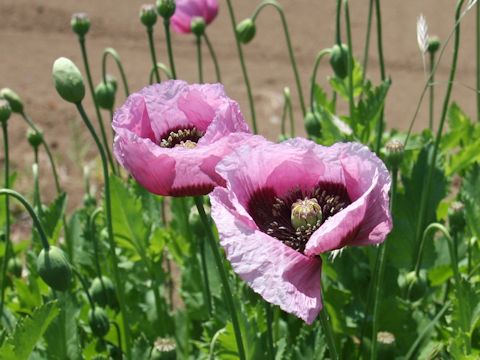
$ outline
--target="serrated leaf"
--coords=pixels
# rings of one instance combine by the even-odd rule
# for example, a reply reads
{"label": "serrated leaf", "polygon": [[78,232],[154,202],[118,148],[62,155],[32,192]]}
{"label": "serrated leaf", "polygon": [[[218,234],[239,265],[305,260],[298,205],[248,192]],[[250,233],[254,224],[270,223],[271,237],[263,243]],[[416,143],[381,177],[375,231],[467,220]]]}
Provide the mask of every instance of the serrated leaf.
{"label": "serrated leaf", "polygon": [[[362,68],[359,62],[354,59],[354,65],[352,75],[353,73],[353,87],[354,97],[358,96],[362,93],[363,85],[363,73]],[[331,77],[330,80],[330,84],[335,91],[347,101],[349,97],[349,81],[348,77],[341,79],[337,77]]]}
{"label": "serrated leaf", "polygon": [[62,219],[65,212],[67,197],[66,193],[62,193],[42,212],[41,217],[42,224],[46,233],[49,238],[51,243],[55,243],[58,239],[60,232],[62,224]]}

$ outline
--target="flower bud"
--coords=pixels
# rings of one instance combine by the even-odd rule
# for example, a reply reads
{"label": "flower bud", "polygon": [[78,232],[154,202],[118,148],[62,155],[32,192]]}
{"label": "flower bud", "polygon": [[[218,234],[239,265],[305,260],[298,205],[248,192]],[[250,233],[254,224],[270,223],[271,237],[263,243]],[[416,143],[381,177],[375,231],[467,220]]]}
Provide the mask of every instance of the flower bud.
{"label": "flower bud", "polygon": [[68,102],[75,103],[80,103],[83,99],[85,95],[85,88],[82,75],[80,71],[72,61],[66,58],[62,57],[57,59],[54,63],[52,72],[55,86],[57,91],[62,98]]}
{"label": "flower bud", "polygon": [[343,79],[347,77],[348,73],[348,48],[344,43],[340,46],[336,44],[332,47],[331,52],[330,63],[333,69],[335,74],[338,78]]}
{"label": "flower bud", "polygon": [[111,85],[114,89],[115,93],[117,92],[118,86],[117,79],[113,76],[109,74],[107,74],[106,77],[106,82]]}
{"label": "flower bud", "polygon": [[107,79],[107,83],[100,82],[95,89],[95,99],[97,103],[100,108],[108,110],[112,110],[114,105],[116,89]]}
{"label": "flower bud", "polygon": [[434,53],[438,51],[441,45],[440,39],[438,37],[434,36],[428,39],[430,40],[428,41],[427,50],[428,52],[433,54]]}
{"label": "flower bud", "polygon": [[256,33],[256,26],[252,19],[248,18],[243,20],[236,26],[236,31],[238,39],[241,43],[246,44],[250,42],[254,37]]}
{"label": "flower bud", "polygon": [[12,110],[8,101],[2,98],[0,98],[0,122],[3,123],[7,122],[10,117]]}
{"label": "flower bud", "polygon": [[198,37],[203,35],[205,31],[206,25],[205,19],[202,17],[194,17],[191,21],[191,29],[192,33]]}
{"label": "flower bud", "polygon": [[108,332],[110,328],[110,323],[106,312],[103,308],[95,307],[89,311],[88,318],[89,316],[89,325],[92,331],[92,333],[101,338],[103,338]]}
{"label": "flower bud", "polygon": [[3,98],[8,101],[11,108],[12,112],[17,113],[23,113],[23,109],[24,107],[23,102],[20,97],[19,95],[9,88],[3,88],[0,92],[0,98]]}
{"label": "flower bud", "polygon": [[82,37],[86,34],[88,33],[90,26],[90,20],[87,14],[85,13],[75,13],[72,15],[71,22],[71,27],[74,32],[79,36]]}
{"label": "flower bud", "polygon": [[322,220],[323,215],[321,207],[318,203],[317,199],[314,198],[312,199],[305,198],[304,200],[298,200],[292,204],[291,211],[291,222],[292,226],[296,229],[305,228],[313,228],[317,226]]}
{"label": "flower bud", "polygon": [[68,289],[70,285],[72,275],[72,271],[69,263],[62,250],[55,246],[50,246],[49,250],[42,249],[37,259],[37,269],[39,274],[46,284],[55,290],[64,291]]}
{"label": "flower bud", "polygon": [[404,153],[404,146],[402,142],[398,140],[394,139],[395,140],[391,140],[386,144],[385,148],[386,152],[386,161],[388,165],[392,168],[397,168],[400,166],[403,159]]}
{"label": "flower bud", "polygon": [[[89,290],[92,300],[97,304],[102,307],[110,306],[112,308],[117,308],[117,301],[114,284],[108,277],[102,276],[101,281],[99,277],[97,277],[93,280]],[[103,281],[103,286],[101,285]]]}
{"label": "flower bud", "polygon": [[9,259],[7,266],[8,273],[18,278],[21,277],[22,271],[22,264],[19,258],[18,257],[14,257]]}
{"label": "flower bud", "polygon": [[450,227],[451,233],[457,233],[461,232],[465,229],[466,223],[465,217],[464,204],[458,201],[454,201],[450,206],[448,212],[448,220]]}
{"label": "flower bud", "polygon": [[145,4],[141,6],[139,15],[142,23],[144,25],[148,28],[150,28],[154,26],[157,20],[157,13],[156,13],[154,5],[150,4]]}
{"label": "flower bud", "polygon": [[83,198],[83,201],[84,207],[95,207],[97,203],[95,196],[89,193],[86,193]]}
{"label": "flower bud", "polygon": [[35,149],[37,149],[43,142],[43,135],[41,131],[36,131],[30,128],[27,131],[27,139],[30,145]]}
{"label": "flower bud", "polygon": [[174,0],[157,0],[156,5],[158,14],[164,18],[165,19],[170,19],[173,15],[175,13],[176,5]]}
{"label": "flower bud", "polygon": [[320,136],[321,132],[321,123],[319,118],[318,115],[311,112],[307,112],[304,121],[305,128],[309,137],[316,137]]}
{"label": "flower bud", "polygon": [[427,288],[427,282],[425,278],[425,274],[421,272],[418,277],[415,271],[410,271],[412,272],[407,273],[404,278],[402,282],[401,286],[403,286],[409,294],[409,299],[412,301],[416,301],[420,299],[425,295]]}

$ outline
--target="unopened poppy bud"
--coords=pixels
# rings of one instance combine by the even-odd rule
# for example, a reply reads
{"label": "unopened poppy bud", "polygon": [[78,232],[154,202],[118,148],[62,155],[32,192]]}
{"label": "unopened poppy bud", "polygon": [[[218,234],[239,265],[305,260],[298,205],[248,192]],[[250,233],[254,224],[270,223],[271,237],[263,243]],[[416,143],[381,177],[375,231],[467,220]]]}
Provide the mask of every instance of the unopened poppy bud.
{"label": "unopened poppy bud", "polygon": [[206,25],[205,19],[202,17],[194,17],[191,21],[191,27],[192,33],[198,37],[203,35],[205,31]]}
{"label": "unopened poppy bud", "polygon": [[[112,308],[117,308],[117,302],[114,284],[108,277],[102,275],[102,278],[97,277],[93,280],[89,290],[92,300],[97,304],[102,307],[110,306]],[[101,285],[103,281],[103,286]]]}
{"label": "unopened poppy bud", "polygon": [[101,338],[103,338],[108,332],[110,328],[110,323],[106,312],[103,308],[95,307],[89,311],[88,318],[89,316],[89,325],[92,331],[92,333]]}
{"label": "unopened poppy bud", "polygon": [[392,168],[397,168],[400,166],[403,159],[404,153],[404,146],[402,142],[398,140],[394,139],[395,140],[391,140],[386,144],[385,148],[386,152],[386,160],[388,165]]}
{"label": "unopened poppy bud", "polygon": [[90,20],[87,14],[82,12],[83,13],[75,13],[72,15],[71,22],[71,27],[72,29],[77,35],[82,37],[88,33],[90,26]]}
{"label": "unopened poppy bud", "polygon": [[456,233],[461,232],[464,230],[466,223],[465,217],[464,204],[460,202],[456,201],[451,204],[451,205],[448,211],[448,219],[450,227],[452,233]]}
{"label": "unopened poppy bud", "polygon": [[50,246],[49,250],[42,249],[37,259],[37,270],[42,279],[54,290],[64,291],[68,289],[70,285],[72,274],[71,267],[67,259],[62,250],[55,246]]}
{"label": "unopened poppy bud", "polygon": [[19,95],[9,88],[3,88],[0,92],[0,98],[4,98],[9,104],[13,113],[23,113],[23,109],[24,107],[23,102],[20,97]]}
{"label": "unopened poppy bud", "polygon": [[106,77],[106,82],[113,86],[113,87],[115,91],[116,92],[118,88],[118,84],[117,79],[113,76],[109,74],[107,74]]}
{"label": "unopened poppy bud", "polygon": [[164,18],[165,19],[170,19],[173,15],[175,13],[176,5],[174,0],[157,0],[156,5],[158,14]]}
{"label": "unopened poppy bud", "polygon": [[55,86],[57,91],[62,98],[68,102],[75,103],[80,103],[83,99],[85,95],[85,88],[81,72],[73,62],[66,58],[62,57],[57,59],[54,63],[52,72]]}
{"label": "unopened poppy bud", "polygon": [[331,52],[330,63],[333,69],[335,74],[338,78],[343,79],[347,77],[348,73],[348,53],[349,51],[346,45],[343,44],[340,46],[336,44],[332,47]]}
{"label": "unopened poppy bud", "polygon": [[410,300],[414,301],[418,300],[423,297],[426,291],[427,287],[427,283],[425,277],[421,274],[417,275],[415,271],[411,271],[405,275],[404,284],[403,284],[406,288],[407,292],[410,296]]}
{"label": "unopened poppy bud", "polygon": [[100,108],[108,110],[112,110],[114,105],[115,99],[115,93],[116,91],[115,86],[108,82],[106,83],[102,81],[97,86],[95,89],[95,99],[97,103]]}
{"label": "unopened poppy bud", "polygon": [[251,18],[247,18],[240,22],[236,27],[236,31],[238,39],[241,43],[246,44],[250,42],[254,37],[256,33],[256,26],[252,19]]}
{"label": "unopened poppy bud", "polygon": [[7,122],[11,115],[12,111],[9,103],[7,100],[0,98],[0,122],[2,123]]}
{"label": "unopened poppy bud", "polygon": [[320,120],[318,116],[312,112],[307,112],[307,113],[304,120],[305,130],[306,128],[307,134],[311,137],[316,137],[320,136],[321,130],[321,124]]}
{"label": "unopened poppy bud", "polygon": [[438,37],[434,36],[430,37],[428,43],[427,47],[427,51],[430,53],[434,53],[438,51],[441,45],[440,39]]}
{"label": "unopened poppy bud", "polygon": [[139,14],[142,24],[149,28],[153,27],[155,24],[157,20],[157,13],[156,13],[154,5],[150,4],[145,4],[141,6],[140,10],[140,14]]}
{"label": "unopened poppy bud", "polygon": [[8,273],[18,278],[21,277],[22,271],[22,264],[19,258],[18,257],[14,257],[9,259],[7,266]]}
{"label": "unopened poppy bud", "polygon": [[41,131],[36,131],[33,129],[29,128],[27,131],[27,139],[30,145],[35,149],[37,149],[43,142],[43,135]]}
{"label": "unopened poppy bud", "polygon": [[396,340],[394,335],[391,332],[382,331],[377,333],[378,355],[378,359],[394,359],[395,357]]}
{"label": "unopened poppy bud", "polygon": [[321,207],[318,203],[317,199],[314,198],[312,199],[305,198],[304,200],[298,200],[292,204],[291,211],[291,222],[292,226],[296,229],[305,228],[313,228],[319,225],[322,220],[322,211]]}

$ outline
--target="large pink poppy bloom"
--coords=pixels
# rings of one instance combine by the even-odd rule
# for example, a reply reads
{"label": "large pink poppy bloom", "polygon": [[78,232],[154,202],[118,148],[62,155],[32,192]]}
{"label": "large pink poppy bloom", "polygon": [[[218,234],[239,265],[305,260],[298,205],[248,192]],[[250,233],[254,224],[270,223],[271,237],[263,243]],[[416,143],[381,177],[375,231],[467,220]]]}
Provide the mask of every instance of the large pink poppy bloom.
{"label": "large pink poppy bloom", "polygon": [[197,17],[202,17],[208,25],[210,24],[218,14],[218,0],[176,0],[176,9],[174,14],[171,19],[171,23],[174,30],[178,33],[191,33],[191,20]]}
{"label": "large pink poppy bloom", "polygon": [[226,181],[226,188],[216,188],[210,195],[212,206],[212,216],[217,226],[221,243],[235,272],[268,302],[278,305],[285,311],[294,314],[308,323],[312,323],[322,308],[320,282],[321,260],[319,254],[344,247],[382,243],[392,227],[389,203],[390,176],[383,162],[366,147],[357,143],[339,143],[327,148],[304,139],[298,138],[279,144],[265,143],[255,148],[242,147],[229,154],[217,165],[216,170]]}
{"label": "large pink poppy bloom", "polygon": [[185,81],[173,80],[146,87],[140,91],[129,96],[124,105],[115,112],[112,125],[116,133],[114,144],[114,153],[121,165],[147,190],[158,195],[185,196],[208,194],[215,186],[224,184],[224,180],[214,172],[217,162],[234,148],[244,144],[265,141],[259,136],[252,136],[236,102],[227,97],[221,84],[188,85]]}

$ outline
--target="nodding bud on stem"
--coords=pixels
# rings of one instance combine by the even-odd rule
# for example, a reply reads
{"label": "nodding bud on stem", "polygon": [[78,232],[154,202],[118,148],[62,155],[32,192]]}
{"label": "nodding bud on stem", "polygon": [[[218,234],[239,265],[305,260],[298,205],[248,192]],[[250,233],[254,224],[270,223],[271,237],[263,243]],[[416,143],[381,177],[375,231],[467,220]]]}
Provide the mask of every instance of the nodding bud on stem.
{"label": "nodding bud on stem", "polygon": [[433,54],[437,51],[438,51],[441,45],[440,39],[438,37],[434,36],[430,37],[428,42],[427,49],[428,52]]}
{"label": "nodding bud on stem", "polygon": [[206,22],[204,18],[202,17],[194,17],[191,21],[191,27],[192,33],[198,37],[202,36],[204,34],[206,26]]}
{"label": "nodding bud on stem", "polygon": [[156,13],[154,5],[150,4],[145,4],[141,6],[139,16],[142,23],[144,25],[148,28],[150,28],[154,26],[157,20],[157,13]]}
{"label": "nodding bud on stem", "polygon": [[57,91],[62,98],[68,102],[74,103],[76,104],[81,102],[85,95],[85,88],[83,78],[81,72],[71,60],[61,57],[55,61],[52,72],[55,86]]}
{"label": "nodding bud on stem", "polygon": [[236,32],[238,39],[241,43],[246,44],[250,42],[254,37],[256,33],[256,26],[252,19],[248,18],[243,20],[236,26]]}
{"label": "nodding bud on stem", "polygon": [[23,268],[21,260],[17,257],[12,257],[14,258],[10,258],[7,265],[7,270],[9,274],[18,278],[21,277]]}
{"label": "nodding bud on stem", "polygon": [[448,220],[452,234],[462,232],[465,228],[466,224],[465,215],[465,208],[463,203],[458,201],[454,201],[450,206],[448,212]]}
{"label": "nodding bud on stem", "polygon": [[61,249],[55,246],[50,246],[48,250],[42,249],[37,259],[37,269],[40,276],[48,286],[55,290],[62,291],[66,291],[69,287],[71,282],[72,272],[71,267],[65,255]]}
{"label": "nodding bud on stem", "polygon": [[0,122],[2,123],[6,123],[10,117],[12,112],[12,110],[8,101],[2,98],[0,98]]}
{"label": "nodding bud on stem", "polygon": [[173,15],[175,13],[176,5],[174,0],[157,0],[156,5],[158,14],[164,18],[165,19],[170,19]]}
{"label": "nodding bud on stem", "polygon": [[321,123],[319,117],[314,113],[309,111],[305,116],[304,123],[307,133],[310,138],[315,137],[319,137],[321,134]]}
{"label": "nodding bud on stem", "polygon": [[16,93],[12,90],[8,88],[3,88],[0,92],[0,98],[4,98],[5,100],[9,102],[12,112],[22,114],[23,112],[24,107],[23,102],[18,94]]}
{"label": "nodding bud on stem", "polygon": [[89,290],[91,297],[94,302],[102,307],[106,307],[109,306],[114,309],[118,306],[115,289],[113,282],[107,276],[102,276],[101,279],[97,277],[93,280]]}
{"label": "nodding bud on stem", "polygon": [[400,166],[403,159],[404,153],[404,146],[402,142],[398,140],[394,139],[395,140],[391,140],[386,144],[385,148],[386,152],[386,161],[390,168],[397,168]]}
{"label": "nodding bud on stem", "polygon": [[108,110],[112,110],[114,105],[115,100],[116,88],[112,83],[107,81],[107,83],[103,82],[99,83],[95,89],[95,99],[100,108]]}
{"label": "nodding bud on stem", "polygon": [[90,20],[87,14],[85,13],[75,13],[72,15],[71,22],[71,27],[74,33],[75,32],[78,36],[82,37],[88,33],[90,26]]}
{"label": "nodding bud on stem", "polygon": [[98,306],[91,309],[90,310],[88,315],[89,319],[89,325],[92,331],[92,333],[101,338],[103,338],[108,332],[110,328],[110,323],[106,311]]}
{"label": "nodding bud on stem", "polygon": [[27,131],[27,139],[29,143],[34,149],[38,149],[38,148],[43,142],[43,135],[41,131],[36,131],[33,129],[29,128]]}
{"label": "nodding bud on stem", "polygon": [[340,46],[337,44],[332,47],[331,52],[330,63],[333,69],[335,74],[338,78],[343,79],[348,76],[348,52],[349,52],[348,48],[344,43]]}

